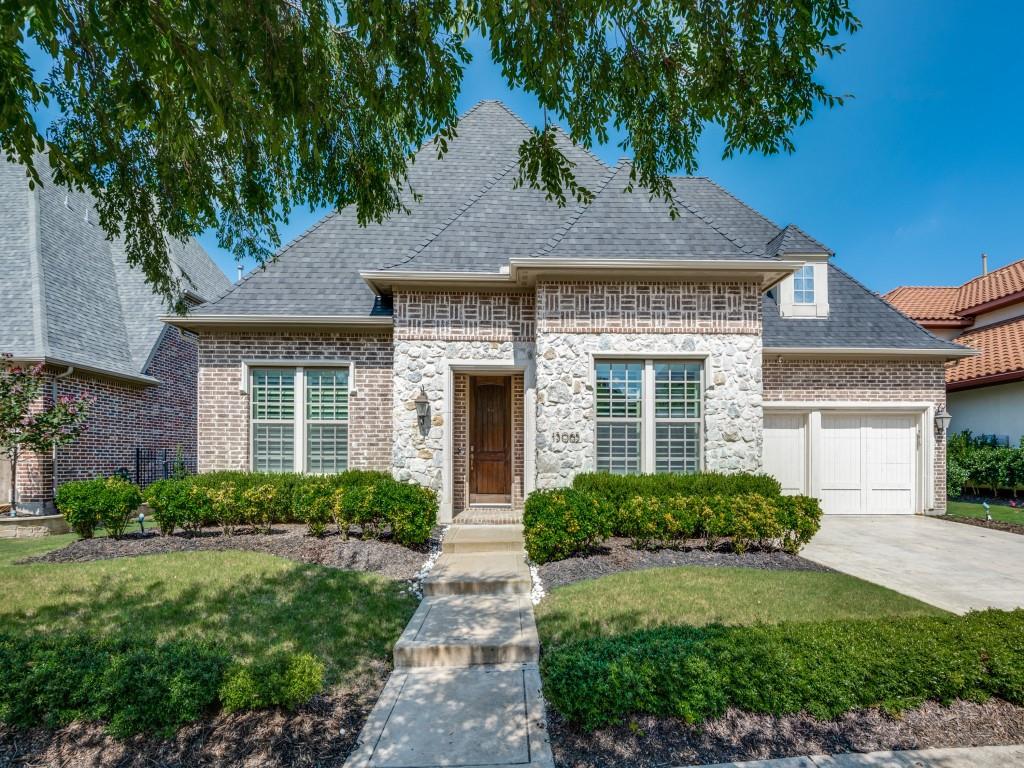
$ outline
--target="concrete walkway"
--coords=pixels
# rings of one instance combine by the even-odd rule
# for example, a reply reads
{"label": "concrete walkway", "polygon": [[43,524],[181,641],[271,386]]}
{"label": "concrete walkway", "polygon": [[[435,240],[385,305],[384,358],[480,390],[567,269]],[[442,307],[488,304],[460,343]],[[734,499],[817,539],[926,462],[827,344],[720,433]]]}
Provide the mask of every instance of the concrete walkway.
{"label": "concrete walkway", "polygon": [[736,763],[724,763],[702,768],[1006,768],[1024,765],[1024,745],[933,749],[910,751],[861,753],[799,757]]}
{"label": "concrete walkway", "polygon": [[438,766],[529,766],[533,768],[554,768],[545,726],[545,717],[538,666],[539,642],[529,593],[532,585],[524,554],[521,525],[452,525],[443,541],[442,554],[423,584],[425,597],[394,648],[395,668],[361,733],[356,748],[345,763],[346,768],[424,768]]}
{"label": "concrete walkway", "polygon": [[819,532],[801,553],[803,557],[842,572],[873,582],[947,610],[961,614],[973,609],[995,608],[1007,610],[1024,606],[1024,536],[980,527],[921,516],[825,516]]}

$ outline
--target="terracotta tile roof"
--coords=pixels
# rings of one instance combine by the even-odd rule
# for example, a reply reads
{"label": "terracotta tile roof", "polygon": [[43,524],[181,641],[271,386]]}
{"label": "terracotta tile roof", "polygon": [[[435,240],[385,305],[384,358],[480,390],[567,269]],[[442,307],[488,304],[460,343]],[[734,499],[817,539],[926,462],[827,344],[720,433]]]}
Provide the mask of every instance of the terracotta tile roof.
{"label": "terracotta tile roof", "polygon": [[903,313],[916,321],[941,320],[961,320],[962,318],[956,311],[960,288],[954,287],[901,286],[885,294],[883,298]]}
{"label": "terracotta tile roof", "polygon": [[947,384],[961,384],[993,376],[1011,375],[1019,372],[1024,379],[1024,317],[1019,317],[962,334],[956,342],[978,350],[980,355],[963,359],[948,367],[946,373]]}
{"label": "terracotta tile roof", "polygon": [[991,302],[1020,293],[1024,293],[1024,259],[968,281],[961,286],[947,287],[901,286],[892,290],[883,297],[896,308],[913,319],[923,323],[945,321],[968,320],[974,314],[971,310]]}
{"label": "terracotta tile roof", "polygon": [[1016,293],[1024,292],[1024,260],[1020,260],[972,280],[961,286],[957,307],[958,312],[964,313],[973,308]]}

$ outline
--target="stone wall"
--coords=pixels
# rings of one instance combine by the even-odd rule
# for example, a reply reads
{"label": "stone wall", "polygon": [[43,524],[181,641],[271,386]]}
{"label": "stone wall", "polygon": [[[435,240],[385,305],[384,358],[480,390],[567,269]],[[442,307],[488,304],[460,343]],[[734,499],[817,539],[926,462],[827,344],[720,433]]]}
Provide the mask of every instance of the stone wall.
{"label": "stone wall", "polygon": [[[536,376],[537,384],[537,436],[536,481],[538,489],[568,485],[575,474],[595,468],[595,409],[593,383],[593,362],[603,354],[618,355],[642,352],[653,357],[680,359],[705,359],[704,430],[704,469],[728,472],[759,470],[761,462],[762,432],[761,336],[749,334],[646,334],[624,333],[587,334],[543,333],[538,336]],[[564,431],[580,433],[579,443],[554,442],[550,435]]]}
{"label": "stone wall", "polygon": [[[940,360],[841,360],[832,358],[810,359],[772,359],[765,360],[763,371],[765,401],[826,401],[931,402],[939,411],[946,403],[945,364]],[[946,501],[945,438],[936,433],[934,462],[935,510],[944,510]]]}
{"label": "stone wall", "polygon": [[391,471],[392,389],[393,345],[390,333],[370,333],[296,330],[280,331],[207,331],[199,338],[199,471],[249,469],[249,397],[241,388],[241,362],[264,360],[304,362],[321,360],[346,361],[353,363],[353,378],[350,384],[349,467]]}

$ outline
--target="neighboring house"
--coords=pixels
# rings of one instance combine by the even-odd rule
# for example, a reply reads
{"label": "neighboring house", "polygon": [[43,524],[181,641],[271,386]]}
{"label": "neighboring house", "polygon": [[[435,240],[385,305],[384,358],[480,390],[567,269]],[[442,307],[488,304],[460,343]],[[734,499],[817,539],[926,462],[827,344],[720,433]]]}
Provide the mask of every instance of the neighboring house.
{"label": "neighboring house", "polygon": [[518,147],[531,129],[498,102],[481,102],[462,117],[449,153],[440,161],[432,144],[422,148],[410,168],[411,184],[423,199],[381,225],[359,226],[353,210],[332,212],[224,296],[172,322],[199,333],[199,468],[315,472],[371,467],[438,490],[443,521],[473,509],[516,512],[531,489],[566,486],[578,472],[770,471],[789,491],[820,495],[828,513],[915,513],[944,509],[944,439],[933,418],[945,403],[944,364],[970,352],[926,332],[833,265],[830,250],[794,226],[779,227],[706,178],[675,179],[679,216],[641,190],[626,193],[631,167],[625,160],[612,167],[561,139],[579,181],[596,194],[590,205],[559,208],[538,191],[516,186]]}
{"label": "neighboring house", "polygon": [[968,429],[976,435],[993,435],[1001,442],[1016,446],[1024,436],[1024,259],[990,272],[983,265],[983,274],[960,286],[950,287],[901,286],[887,293],[884,298],[905,314],[936,335],[977,350],[980,354],[949,366],[946,371],[948,409],[952,417],[951,429],[954,433]]}
{"label": "neighboring house", "polygon": [[[45,184],[30,191],[23,167],[0,160],[0,353],[11,353],[18,361],[46,363],[47,399],[70,393],[89,393],[96,398],[81,439],[49,456],[26,454],[18,464],[19,505],[38,511],[51,508],[55,487],[64,481],[112,474],[122,468],[134,471],[135,448],[182,450],[187,458],[195,454],[197,350],[194,336],[165,325],[159,318],[167,312],[162,299],[152,293],[139,270],[127,266],[122,241],[106,239],[89,194],[70,192],[52,182],[45,156],[35,158]],[[192,281],[187,297],[196,304],[224,293],[231,284],[197,242],[172,244],[173,267]]]}

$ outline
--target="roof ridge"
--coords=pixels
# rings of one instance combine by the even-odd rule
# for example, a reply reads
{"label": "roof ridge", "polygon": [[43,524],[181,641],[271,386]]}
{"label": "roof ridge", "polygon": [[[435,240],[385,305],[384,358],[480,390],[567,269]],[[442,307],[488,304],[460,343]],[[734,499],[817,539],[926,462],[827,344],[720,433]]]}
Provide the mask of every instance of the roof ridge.
{"label": "roof ridge", "polygon": [[40,235],[40,219],[39,212],[38,187],[29,188],[29,202],[31,219],[29,223],[30,251],[30,272],[33,288],[36,294],[36,303],[33,309],[33,332],[38,353],[44,358],[49,355],[49,345],[47,315],[45,301],[45,278],[41,253],[39,245]]}
{"label": "roof ridge", "polygon": [[795,230],[806,238],[820,247],[829,254],[834,255],[834,251],[833,251],[816,238],[812,236],[798,225],[789,222],[784,229],[784,231],[790,229]]}
{"label": "roof ridge", "polygon": [[710,177],[705,176],[687,177],[690,178],[696,178],[705,180],[718,189],[724,194],[729,197],[764,221],[778,229],[785,229],[759,211],[755,209]]}
{"label": "roof ridge", "polygon": [[701,209],[691,204],[686,202],[681,197],[677,199],[689,212],[698,218],[720,235],[738,247],[743,251],[749,254],[760,255],[766,255],[766,251],[765,246],[754,247],[746,244],[739,238],[716,223],[713,218],[704,213]]}
{"label": "roof ridge", "polygon": [[[550,123],[556,131],[562,134],[574,148],[580,149],[592,159],[606,169],[611,167],[588,148],[572,139],[571,135],[556,122]],[[513,117],[530,132],[534,132],[535,128],[531,126],[519,115],[515,112],[502,101],[498,99],[493,99],[489,100],[483,100],[476,105],[488,102],[497,104]]]}
{"label": "roof ridge", "polygon": [[383,267],[385,270],[394,268],[412,261],[432,242],[449,227],[501,180],[505,177],[518,162],[518,158],[507,164],[497,173],[486,181],[480,189],[473,194],[440,225],[436,227],[419,243],[412,248],[406,257],[390,265]]}
{"label": "roof ridge", "polygon": [[[578,203],[574,210],[562,225],[550,236],[546,242],[535,251],[531,258],[537,258],[543,255],[549,254],[575,225],[584,212],[589,208],[590,204]],[[593,193],[592,201],[603,191],[628,160],[623,156],[607,172]]]}
{"label": "roof ridge", "polygon": [[1024,315],[1020,315],[1009,318],[993,323],[976,328],[965,329],[957,338],[994,329],[1004,325],[1024,322]]}
{"label": "roof ridge", "polygon": [[1019,259],[1014,261],[983,274],[970,279],[958,286],[961,289],[974,282],[988,278],[1000,272],[1020,265],[1024,265],[1024,259]]}

